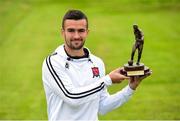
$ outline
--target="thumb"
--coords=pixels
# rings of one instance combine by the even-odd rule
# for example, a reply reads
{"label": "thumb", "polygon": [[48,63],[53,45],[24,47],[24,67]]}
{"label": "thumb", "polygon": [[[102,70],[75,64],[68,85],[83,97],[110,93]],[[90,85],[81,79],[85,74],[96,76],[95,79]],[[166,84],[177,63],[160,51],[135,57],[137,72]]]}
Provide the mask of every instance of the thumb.
{"label": "thumb", "polygon": [[129,79],[131,78],[123,75],[122,76],[121,75],[122,79]]}

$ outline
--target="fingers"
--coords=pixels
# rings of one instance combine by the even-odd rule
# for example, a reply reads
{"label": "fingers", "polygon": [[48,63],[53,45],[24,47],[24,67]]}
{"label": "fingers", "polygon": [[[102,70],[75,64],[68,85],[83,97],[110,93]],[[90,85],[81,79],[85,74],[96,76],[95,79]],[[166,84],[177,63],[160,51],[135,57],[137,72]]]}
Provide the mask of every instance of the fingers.
{"label": "fingers", "polygon": [[123,75],[122,74],[122,78],[125,79],[129,79],[131,78]]}
{"label": "fingers", "polygon": [[118,73],[120,73],[122,77],[122,79],[130,79],[130,77],[128,77],[122,74],[123,68],[124,67],[121,67],[117,69],[118,71]]}
{"label": "fingers", "polygon": [[153,74],[152,73],[152,70],[150,70],[148,74],[149,75]]}
{"label": "fingers", "polygon": [[141,76],[139,76],[140,80],[142,80],[146,78],[152,74],[152,70],[148,71],[150,72],[145,73],[145,75]]}
{"label": "fingers", "polygon": [[145,75],[139,77],[147,77],[151,75],[152,74],[152,70],[148,71],[150,72],[145,73]]}
{"label": "fingers", "polygon": [[122,71],[124,69],[121,67],[114,70],[116,71],[114,72],[118,72],[118,73]]}
{"label": "fingers", "polygon": [[122,68],[118,68],[113,71],[109,73],[109,75],[113,83],[118,83],[122,82],[122,81],[127,79],[128,81],[129,77],[126,76],[121,73],[121,71],[124,69]]}

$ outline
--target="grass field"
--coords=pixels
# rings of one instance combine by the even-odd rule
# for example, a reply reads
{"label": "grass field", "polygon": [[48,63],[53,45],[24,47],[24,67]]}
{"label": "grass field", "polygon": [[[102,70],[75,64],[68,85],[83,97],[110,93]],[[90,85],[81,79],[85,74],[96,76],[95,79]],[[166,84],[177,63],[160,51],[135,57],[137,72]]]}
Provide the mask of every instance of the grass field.
{"label": "grass field", "polygon": [[[62,37],[60,37],[60,29],[62,17],[67,10],[73,8],[82,10],[88,15],[90,24],[90,31],[89,36],[86,42],[86,46],[96,55],[102,58],[105,62],[107,73],[113,69],[123,65],[130,57],[131,49],[134,37],[133,38],[132,25],[136,22],[144,32],[145,36],[145,42],[144,49],[141,61],[151,68],[153,72],[152,76],[143,81],[141,85],[137,90],[130,101],[121,107],[99,118],[103,120],[109,119],[124,120],[132,119],[137,120],[173,120],[180,119],[180,77],[180,49],[180,1],[178,0],[121,0],[112,0],[114,1],[102,0],[98,1],[94,0],[78,0],[80,1],[60,0],[15,0],[0,0],[0,7],[0,87],[0,119],[47,119],[45,94],[43,89],[41,75],[41,68],[43,59],[55,49],[58,45],[63,43]],[[128,82],[124,82],[118,85],[114,85],[109,88],[110,93],[114,93],[124,87]]]}

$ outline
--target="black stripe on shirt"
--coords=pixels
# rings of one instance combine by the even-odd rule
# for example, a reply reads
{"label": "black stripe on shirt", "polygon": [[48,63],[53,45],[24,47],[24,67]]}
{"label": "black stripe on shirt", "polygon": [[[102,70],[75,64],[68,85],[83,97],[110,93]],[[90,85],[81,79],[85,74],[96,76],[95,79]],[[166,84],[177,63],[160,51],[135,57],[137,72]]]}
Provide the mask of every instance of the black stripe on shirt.
{"label": "black stripe on shirt", "polygon": [[[50,56],[46,58],[46,63],[49,70],[49,71],[53,77],[57,84],[64,94],[66,96],[70,98],[77,99],[85,97],[95,93],[99,91],[104,88],[104,82],[103,82],[98,86],[90,90],[84,92],[78,93],[72,93],[67,90],[59,77],[55,71],[51,63],[50,57],[52,56]],[[60,85],[59,83],[60,81]]]}
{"label": "black stripe on shirt", "polygon": [[71,93],[67,90],[59,77],[55,71],[51,63],[50,56],[49,59],[48,58],[50,66],[53,72],[61,84],[62,86],[68,94],[74,95],[78,95],[90,92],[101,87],[104,83],[105,82],[100,83],[102,84],[100,85],[99,86],[95,88],[84,92],[78,93]]}

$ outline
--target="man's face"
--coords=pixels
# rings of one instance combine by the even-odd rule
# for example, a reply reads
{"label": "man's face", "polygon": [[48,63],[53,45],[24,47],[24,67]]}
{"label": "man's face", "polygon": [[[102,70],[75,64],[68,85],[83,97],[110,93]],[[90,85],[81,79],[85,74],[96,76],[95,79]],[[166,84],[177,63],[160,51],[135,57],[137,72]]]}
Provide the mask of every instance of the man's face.
{"label": "man's face", "polygon": [[65,20],[64,25],[64,29],[62,29],[62,34],[64,38],[65,42],[65,46],[66,46],[71,49],[74,50],[80,50],[83,46],[85,42],[85,40],[88,34],[87,25],[87,23],[85,19],[77,20],[67,20],[69,19]]}

